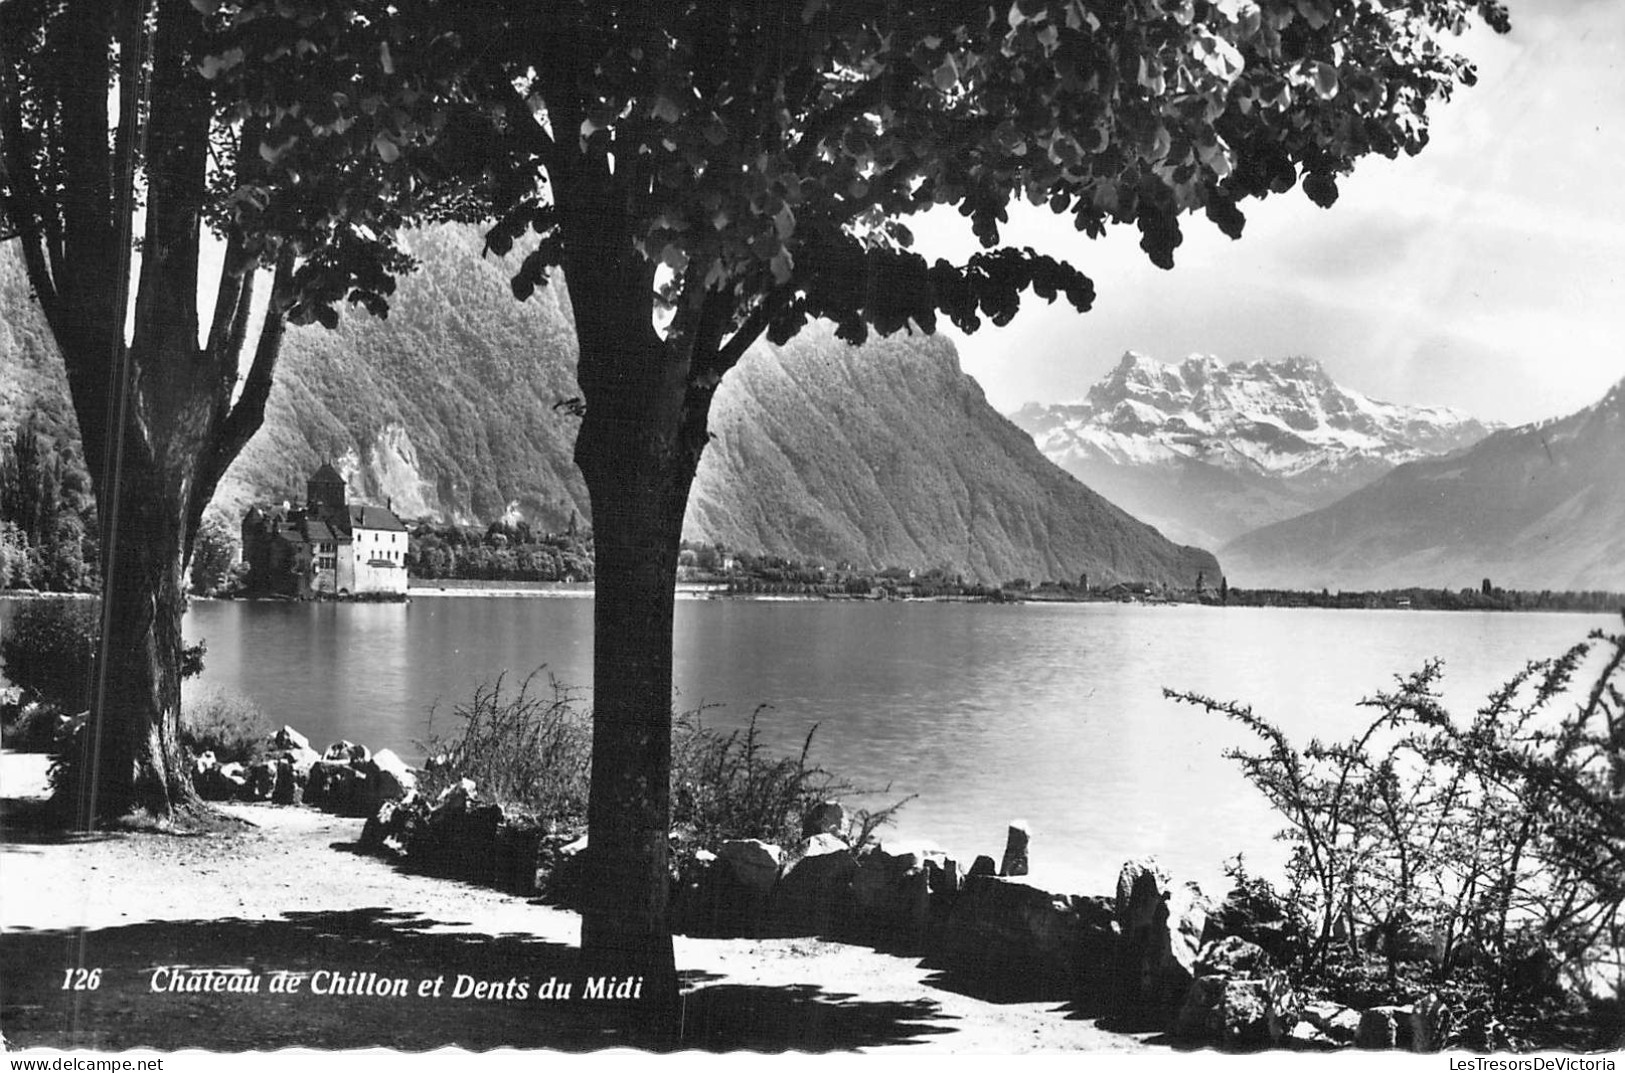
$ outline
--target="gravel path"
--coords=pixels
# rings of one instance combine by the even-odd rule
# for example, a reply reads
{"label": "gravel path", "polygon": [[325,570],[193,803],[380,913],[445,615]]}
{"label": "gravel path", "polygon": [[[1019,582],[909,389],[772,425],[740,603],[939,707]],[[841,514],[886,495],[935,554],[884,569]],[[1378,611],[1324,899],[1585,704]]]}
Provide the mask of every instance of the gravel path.
{"label": "gravel path", "polygon": [[[445,1045],[583,1050],[638,1043],[638,1028],[615,1003],[543,998],[546,983],[573,980],[578,916],[484,888],[412,874],[353,850],[362,822],[300,808],[236,804],[226,810],[254,825],[235,833],[187,836],[146,833],[62,837],[29,822],[44,785],[42,757],[0,753],[0,796],[6,809],[0,830],[0,1027],[9,1046],[253,1050],[297,1046],[338,1049],[383,1046],[416,1051]],[[712,1049],[989,1053],[1144,1050],[1143,1038],[1101,1030],[1090,1018],[1053,1002],[995,1002],[961,993],[915,960],[817,939],[720,940],[677,938],[676,957],[684,979],[684,1047]],[[172,981],[200,981],[220,990],[200,993],[168,990]]]}

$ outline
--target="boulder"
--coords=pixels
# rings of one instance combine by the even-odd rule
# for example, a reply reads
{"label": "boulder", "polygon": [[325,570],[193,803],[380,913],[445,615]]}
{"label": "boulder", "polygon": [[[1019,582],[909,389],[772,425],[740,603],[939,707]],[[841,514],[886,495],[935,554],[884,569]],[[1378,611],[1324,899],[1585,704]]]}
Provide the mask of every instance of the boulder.
{"label": "boulder", "polygon": [[314,750],[309,748],[288,750],[284,755],[289,759],[302,786],[306,783],[310,771],[314,764],[322,759],[321,755]]}
{"label": "boulder", "polygon": [[417,775],[393,750],[385,749],[353,767],[361,779],[359,805],[369,816],[385,800],[402,800],[417,789]]}
{"label": "boulder", "polygon": [[384,797],[397,800],[403,798],[411,791],[416,789],[418,781],[416,773],[392,750],[386,748],[377,752],[360,766],[381,783],[379,791]]}
{"label": "boulder", "polygon": [[1228,936],[1202,945],[1193,968],[1197,976],[1216,975],[1239,977],[1261,978],[1270,968],[1270,959],[1261,947],[1235,936]]}
{"label": "boulder", "polygon": [[1236,936],[1261,948],[1277,963],[1285,962],[1290,954],[1289,918],[1284,904],[1268,885],[1259,881],[1250,881],[1234,887],[1211,912],[1204,933],[1204,941],[1211,941],[1226,936]]}
{"label": "boulder", "polygon": [[308,738],[290,726],[284,725],[281,729],[269,735],[267,740],[273,751],[291,751],[296,752],[313,751]]}
{"label": "boulder", "polygon": [[1001,861],[999,875],[1008,877],[1025,876],[1029,871],[1029,849],[1030,833],[1024,820],[1015,820],[1008,826],[1006,846]]}
{"label": "boulder", "polygon": [[278,764],[270,760],[261,760],[249,767],[247,774],[247,792],[250,799],[263,801],[272,798],[277,781]]}
{"label": "boulder", "polygon": [[276,762],[276,776],[271,798],[273,804],[290,805],[302,805],[305,782],[298,776],[294,762],[290,757],[283,757]]}
{"label": "boulder", "polygon": [[1317,1031],[1330,1043],[1340,1046],[1345,1046],[1354,1043],[1362,1018],[1360,1011],[1330,1002],[1313,1002],[1304,1004],[1301,1010],[1302,1024],[1307,1024]]}
{"label": "boulder", "polygon": [[1227,1048],[1254,1048],[1280,1044],[1291,1037],[1299,1021],[1299,1000],[1282,973],[1273,973],[1263,978],[1227,976],[1223,974],[1200,975],[1192,981],[1173,1023],[1174,1034],[1187,1040],[1209,1042]]}
{"label": "boulder", "polygon": [[1417,1052],[1430,1053],[1440,1051],[1446,1046],[1457,1019],[1455,1011],[1435,993],[1430,993],[1416,1003],[1409,1017],[1411,1034],[1410,1049]]}
{"label": "boulder", "polygon": [[442,789],[436,800],[436,808],[459,810],[466,808],[477,798],[477,786],[473,779],[463,778],[456,783]]}
{"label": "boulder", "polygon": [[969,870],[968,876],[997,876],[997,866],[991,856],[983,854],[976,857]]}
{"label": "boulder", "polygon": [[819,833],[805,839],[792,852],[782,877],[773,892],[771,909],[775,932],[788,935],[817,935],[831,932],[849,909],[851,882],[858,870],[857,858],[845,841],[832,833]]}
{"label": "boulder", "polygon": [[361,763],[370,758],[370,753],[366,746],[342,740],[330,745],[321,758],[325,760],[352,763]]}
{"label": "boulder", "polygon": [[1102,952],[1090,946],[1104,942],[1109,959],[1112,922],[1101,901],[1047,890],[1018,877],[999,877],[974,874],[967,876],[940,934],[933,957],[952,973],[963,974],[978,986],[1021,997],[1063,999],[1071,998]]}
{"label": "boulder", "polygon": [[225,801],[234,800],[246,794],[246,779],[239,764],[224,766],[217,764],[200,769],[192,778],[194,788],[202,799],[213,801]]}
{"label": "boulder", "polygon": [[1370,1008],[1362,1012],[1353,1043],[1357,1047],[1363,1049],[1376,1049],[1409,1048],[1412,1038],[1411,1007],[1388,1005]]}
{"label": "boulder", "polygon": [[802,827],[802,838],[809,838],[821,834],[844,835],[847,823],[847,812],[839,802],[825,801],[813,807],[803,816]]}
{"label": "boulder", "polygon": [[934,847],[893,842],[876,844],[858,858],[858,868],[851,881],[851,930],[858,937],[887,949],[916,951],[922,948],[930,922],[930,876],[926,862],[934,860],[939,868],[947,861],[946,854]]}
{"label": "boulder", "polygon": [[1175,887],[1153,860],[1136,860],[1125,864],[1119,876],[1114,907],[1122,938],[1124,1000],[1141,1016],[1157,1020],[1177,1010],[1184,1003],[1193,980],[1200,943],[1207,918],[1207,901],[1193,882]]}
{"label": "boulder", "polygon": [[737,840],[723,843],[715,855],[700,850],[679,869],[672,915],[679,929],[690,935],[709,937],[761,937],[768,934],[770,905],[783,855],[779,847],[759,840]]}
{"label": "boulder", "polygon": [[780,847],[757,839],[725,841],[718,849],[717,856],[728,868],[735,879],[747,888],[765,893],[769,892],[777,881],[784,854]]}

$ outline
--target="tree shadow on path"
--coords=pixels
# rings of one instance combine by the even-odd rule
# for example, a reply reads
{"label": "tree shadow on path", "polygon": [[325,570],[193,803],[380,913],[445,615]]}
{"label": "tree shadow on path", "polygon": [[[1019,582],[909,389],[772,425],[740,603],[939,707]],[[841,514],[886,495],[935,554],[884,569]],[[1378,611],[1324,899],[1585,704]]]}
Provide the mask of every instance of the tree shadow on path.
{"label": "tree shadow on path", "polygon": [[[332,1049],[384,1047],[415,1052],[444,1046],[584,1051],[605,1048],[828,1051],[923,1042],[928,1036],[954,1031],[934,1001],[866,1002],[811,986],[781,988],[731,985],[697,973],[685,976],[681,1040],[657,1036],[631,1002],[585,998],[576,948],[521,934],[491,935],[439,930],[446,922],[381,907],[339,912],[288,913],[278,921],[231,919],[141,923],[111,928],[40,931],[17,929],[0,936],[0,1022],[11,1047],[241,1051],[301,1047]],[[257,983],[257,990],[171,991],[166,986],[176,979],[227,988]],[[175,968],[218,970],[201,974],[171,971]]]}

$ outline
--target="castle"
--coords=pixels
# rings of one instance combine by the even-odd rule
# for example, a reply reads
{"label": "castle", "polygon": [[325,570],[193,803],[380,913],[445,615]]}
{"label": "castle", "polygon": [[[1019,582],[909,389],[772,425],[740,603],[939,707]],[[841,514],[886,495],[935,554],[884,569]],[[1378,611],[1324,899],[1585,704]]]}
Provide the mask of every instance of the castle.
{"label": "castle", "polygon": [[404,523],[387,507],[348,503],[345,478],[327,462],[308,478],[306,504],[301,508],[251,508],[242,522],[243,559],[249,564],[248,588],[251,594],[284,596],[303,599],[368,595],[405,596],[407,589],[406,555],[409,541]]}

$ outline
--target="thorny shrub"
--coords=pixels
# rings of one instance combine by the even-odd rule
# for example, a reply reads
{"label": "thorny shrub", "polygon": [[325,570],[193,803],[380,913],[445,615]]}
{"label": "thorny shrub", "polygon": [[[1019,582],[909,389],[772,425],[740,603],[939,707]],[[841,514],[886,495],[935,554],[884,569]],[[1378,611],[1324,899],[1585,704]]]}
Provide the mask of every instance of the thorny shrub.
{"label": "thorny shrub", "polygon": [[[1280,836],[1291,844],[1284,901],[1299,924],[1293,967],[1304,983],[1353,1004],[1413,1000],[1437,993],[1459,1012],[1451,1042],[1472,1046],[1518,1046],[1618,1006],[1625,970],[1625,702],[1618,680],[1625,657],[1625,634],[1596,633],[1556,658],[1532,662],[1491,695],[1470,721],[1457,721],[1442,707],[1436,688],[1443,671],[1436,659],[1363,703],[1377,715],[1348,741],[1295,746],[1280,728],[1243,705],[1170,690],[1164,694],[1227,716],[1263,739],[1263,751],[1226,751],[1288,823]],[[1576,697],[1571,682],[1592,658],[1599,662],[1594,683]]]}
{"label": "thorny shrub", "polygon": [[[505,676],[477,687],[471,699],[454,707],[460,731],[445,737],[433,735],[418,744],[428,757],[423,789],[430,798],[464,778],[473,779],[482,797],[528,815],[553,832],[585,831],[591,762],[591,714],[575,693],[550,676],[546,692],[534,689],[541,668],[524,679],[517,692],[505,688]],[[825,800],[888,793],[890,788],[862,789],[812,763],[811,750],[816,727],[809,730],[797,755],[774,756],[762,740],[758,725],[765,708],[758,708],[745,728],[725,731],[704,724],[701,711],[686,712],[674,720],[672,755],[672,825],[691,848],[713,848],[727,839],[758,838],[787,845],[799,840],[801,815]],[[906,803],[907,798],[882,808],[853,811],[846,834],[855,848],[862,845]]]}

